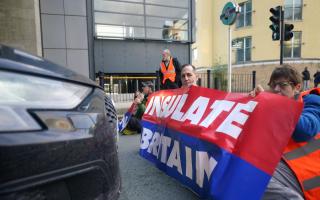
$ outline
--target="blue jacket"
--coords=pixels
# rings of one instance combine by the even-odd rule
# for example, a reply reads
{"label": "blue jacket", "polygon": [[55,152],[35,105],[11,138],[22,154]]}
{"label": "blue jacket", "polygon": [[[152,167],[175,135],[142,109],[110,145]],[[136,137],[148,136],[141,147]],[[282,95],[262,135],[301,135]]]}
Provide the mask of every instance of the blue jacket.
{"label": "blue jacket", "polygon": [[312,138],[318,133],[320,132],[320,96],[315,94],[310,94],[303,97],[304,107],[300,117],[293,134],[292,137],[295,141],[300,142],[306,141]]}

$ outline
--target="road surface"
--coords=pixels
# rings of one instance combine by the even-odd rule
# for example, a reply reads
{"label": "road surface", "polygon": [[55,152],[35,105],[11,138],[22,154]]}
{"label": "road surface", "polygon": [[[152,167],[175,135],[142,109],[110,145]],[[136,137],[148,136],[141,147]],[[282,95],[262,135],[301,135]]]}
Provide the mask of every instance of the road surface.
{"label": "road surface", "polygon": [[122,188],[119,200],[165,200],[169,199],[180,200],[199,200],[199,198],[192,192],[183,186],[177,181],[175,179],[168,176],[158,169],[150,162],[141,157],[138,152],[139,150],[139,143],[140,135],[133,135],[129,136],[120,136],[119,141],[119,157],[122,180]]}

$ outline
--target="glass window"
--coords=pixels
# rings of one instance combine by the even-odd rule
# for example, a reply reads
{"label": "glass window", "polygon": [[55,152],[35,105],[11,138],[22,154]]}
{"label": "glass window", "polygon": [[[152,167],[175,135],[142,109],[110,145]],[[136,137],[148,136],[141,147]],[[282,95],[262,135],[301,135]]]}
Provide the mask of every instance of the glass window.
{"label": "glass window", "polygon": [[163,28],[164,27],[171,27],[177,29],[182,29],[187,30],[188,21],[186,20],[178,19],[180,20],[168,19],[156,17],[146,17],[146,26],[151,27]]}
{"label": "glass window", "polygon": [[96,35],[97,37],[114,38],[144,38],[145,34],[144,32],[144,28],[135,27],[125,26],[104,25],[103,25],[96,24]]}
{"label": "glass window", "polygon": [[143,0],[93,0],[96,1],[110,1],[125,2],[140,3],[141,4],[145,1]]}
{"label": "glass window", "polygon": [[302,18],[302,0],[285,0],[284,9],[284,19],[289,20],[293,20],[291,21],[297,20],[301,20]]}
{"label": "glass window", "polygon": [[236,23],[236,27],[238,28],[242,27],[249,26],[252,24],[252,4],[251,0],[240,4],[239,5],[241,9],[241,10],[237,18]]}
{"label": "glass window", "polygon": [[117,37],[130,38],[166,40],[183,41],[188,41],[191,27],[189,26],[190,16],[189,0],[94,0],[94,11],[95,35],[102,38],[109,38],[120,39]]}
{"label": "glass window", "polygon": [[118,12],[122,13],[133,14],[143,14],[143,4],[137,4],[133,3],[123,2],[107,1],[95,0],[94,3],[94,9],[98,11]]}
{"label": "glass window", "polygon": [[251,61],[251,50],[252,46],[251,37],[246,37],[242,38],[238,38],[232,41],[234,48],[236,48],[236,63],[240,63],[244,62]]}
{"label": "glass window", "polygon": [[175,18],[188,19],[188,9],[179,8],[167,7],[150,5],[146,5],[146,15],[158,16],[168,18]]}
{"label": "glass window", "polygon": [[287,58],[300,58],[301,56],[301,32],[293,32],[293,38],[289,41],[285,41],[284,44],[284,57]]}
{"label": "glass window", "polygon": [[146,3],[149,4],[156,4],[161,5],[172,6],[187,7],[188,7],[188,0],[146,0]]}
{"label": "glass window", "polygon": [[188,25],[187,20],[174,20],[173,27],[175,29],[187,30],[188,29]]}
{"label": "glass window", "polygon": [[139,16],[122,14],[107,13],[101,12],[95,12],[95,23],[101,24],[118,25],[140,26],[144,26],[144,18],[143,16]]}
{"label": "glass window", "polygon": [[147,38],[157,39],[172,40],[185,41],[188,39],[187,34],[188,36],[187,31],[184,31],[172,29],[163,29],[147,28]]}
{"label": "glass window", "polygon": [[244,55],[243,57],[244,53],[244,49],[238,49],[236,53],[236,62],[239,63],[244,61]]}

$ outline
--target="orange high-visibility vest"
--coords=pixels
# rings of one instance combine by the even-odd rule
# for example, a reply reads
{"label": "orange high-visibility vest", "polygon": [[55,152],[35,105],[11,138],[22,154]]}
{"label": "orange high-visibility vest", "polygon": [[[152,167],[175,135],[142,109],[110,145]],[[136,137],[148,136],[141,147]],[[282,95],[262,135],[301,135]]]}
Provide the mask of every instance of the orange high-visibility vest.
{"label": "orange high-visibility vest", "polygon": [[[320,132],[314,138],[309,141],[305,142],[295,142],[292,138],[289,142],[285,150],[284,154],[284,158],[286,162],[295,174],[299,182],[304,194],[306,200],[320,200]],[[303,101],[302,97],[311,93],[318,94],[320,95],[320,88],[317,88],[304,92],[300,94],[299,100]]]}
{"label": "orange high-visibility vest", "polygon": [[312,94],[320,95],[320,88],[315,88],[301,92],[298,100],[301,102],[303,102],[303,98],[305,95]]}
{"label": "orange high-visibility vest", "polygon": [[164,84],[166,79],[168,79],[173,82],[175,82],[176,75],[175,68],[173,64],[173,59],[171,58],[169,62],[169,64],[167,68],[164,63],[165,62],[162,62],[160,63],[161,71],[163,75],[163,78],[162,83]]}

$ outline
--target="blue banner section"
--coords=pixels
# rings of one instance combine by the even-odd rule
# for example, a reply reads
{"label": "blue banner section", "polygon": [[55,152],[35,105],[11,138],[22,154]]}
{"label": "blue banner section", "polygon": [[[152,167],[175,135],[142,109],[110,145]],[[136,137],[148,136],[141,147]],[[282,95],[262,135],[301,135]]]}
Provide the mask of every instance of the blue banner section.
{"label": "blue banner section", "polygon": [[118,123],[118,131],[121,132],[125,129],[128,123],[129,122],[132,115],[130,112],[126,112],[123,117],[121,121],[121,122]]}
{"label": "blue banner section", "polygon": [[216,145],[169,129],[163,126],[144,121],[142,121],[144,129],[141,138],[140,155],[152,162],[160,169],[170,176],[174,177],[180,182],[198,194],[201,198],[233,200],[238,199],[260,199],[271,177],[267,174],[247,162],[232,154],[222,149]]}

